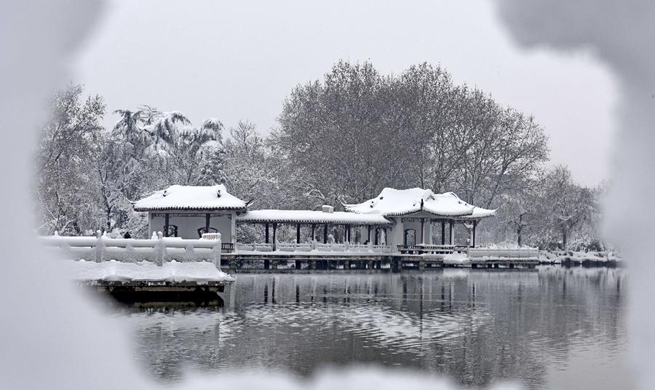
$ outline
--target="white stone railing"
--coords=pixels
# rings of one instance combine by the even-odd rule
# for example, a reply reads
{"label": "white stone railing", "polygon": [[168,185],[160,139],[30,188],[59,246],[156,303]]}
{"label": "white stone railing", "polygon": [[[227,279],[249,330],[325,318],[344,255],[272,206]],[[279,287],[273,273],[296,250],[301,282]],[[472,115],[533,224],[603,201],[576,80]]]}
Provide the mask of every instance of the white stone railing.
{"label": "white stone railing", "polygon": [[[316,242],[308,243],[278,242],[275,247],[275,251],[284,252],[309,252],[316,251],[325,252],[348,253],[391,253],[391,247],[384,245],[352,244],[350,243],[320,243]],[[274,248],[273,244],[269,243],[259,243],[247,244],[237,243],[237,251],[272,252]]]}
{"label": "white stone railing", "polygon": [[276,245],[276,251],[289,252],[308,252],[313,251],[312,244],[308,243],[291,243],[281,242]]}
{"label": "white stone railing", "polygon": [[267,243],[257,243],[249,244],[237,243],[236,245],[237,251],[244,251],[267,252],[272,252],[273,250],[273,244]]}
{"label": "white stone railing", "polygon": [[504,259],[527,260],[537,260],[539,257],[539,250],[535,248],[498,249],[483,248],[469,248],[468,251],[469,258],[472,260],[484,260],[485,258],[494,259]]}
{"label": "white stone railing", "polygon": [[100,262],[112,260],[127,262],[150,261],[160,266],[165,262],[174,260],[182,262],[191,262],[204,260],[211,262],[220,270],[221,246],[220,234],[201,239],[186,239],[167,237],[162,237],[161,232],[150,239],[135,239],[113,238],[99,233],[94,237],[60,236],[56,235],[44,237],[40,237],[40,243],[49,248],[56,248],[63,252],[64,256],[73,260],[82,260]]}

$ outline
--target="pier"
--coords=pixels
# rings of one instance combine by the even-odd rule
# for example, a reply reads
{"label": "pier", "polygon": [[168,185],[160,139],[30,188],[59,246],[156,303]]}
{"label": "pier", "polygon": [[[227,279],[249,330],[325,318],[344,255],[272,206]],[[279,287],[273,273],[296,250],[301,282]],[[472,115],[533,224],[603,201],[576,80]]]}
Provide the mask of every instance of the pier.
{"label": "pier", "polygon": [[166,238],[161,234],[156,235],[151,239],[132,239],[112,238],[99,232],[95,237],[42,237],[41,241],[47,249],[56,251],[59,256],[65,259],[62,264],[71,278],[83,286],[111,296],[119,302],[130,305],[147,306],[167,305],[220,306],[232,304],[233,298],[231,291],[234,278],[221,271],[220,263],[223,247],[219,234],[206,234],[202,239],[186,240],[175,238]]}
{"label": "pier", "polygon": [[447,267],[462,268],[531,268],[539,264],[539,251],[535,249],[489,249],[447,245],[415,245],[395,251],[389,246],[366,244],[324,244],[315,242],[310,244],[278,243],[275,251],[269,243],[249,244],[238,244],[234,250],[226,251],[218,233],[209,233],[198,239],[167,238],[160,234],[151,239],[132,239],[112,238],[98,233],[95,237],[43,237],[42,241],[47,247],[59,249],[65,258],[99,263],[108,260],[129,263],[145,261],[159,265],[173,261],[181,263],[210,262],[219,270],[226,269],[232,272],[273,271],[287,272],[300,271],[356,270],[383,270],[397,272],[407,269],[417,269],[422,270]]}

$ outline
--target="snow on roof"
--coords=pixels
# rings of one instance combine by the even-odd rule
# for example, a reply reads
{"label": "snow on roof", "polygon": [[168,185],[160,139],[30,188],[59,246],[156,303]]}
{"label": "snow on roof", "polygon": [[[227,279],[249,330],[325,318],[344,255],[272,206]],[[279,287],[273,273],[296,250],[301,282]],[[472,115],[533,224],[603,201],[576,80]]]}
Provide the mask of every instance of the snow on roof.
{"label": "snow on roof", "polygon": [[378,197],[371,199],[359,204],[349,205],[345,205],[347,210],[355,213],[366,214],[379,214],[385,216],[397,216],[410,214],[423,211],[437,216],[450,217],[457,217],[480,218],[493,215],[496,210],[489,210],[476,207],[465,202],[451,192],[440,194],[436,194],[429,190],[418,188],[399,190],[391,188],[385,188]]}
{"label": "snow on roof", "polygon": [[473,213],[470,215],[462,217],[462,218],[467,219],[475,219],[488,217],[493,216],[495,215],[496,211],[495,209],[491,210],[492,209],[486,209],[475,206],[474,205]]}
{"label": "snow on roof", "polygon": [[269,223],[322,223],[337,224],[370,225],[389,225],[391,222],[379,214],[361,214],[346,212],[330,212],[303,210],[282,210],[273,209],[269,210],[251,210],[236,217],[236,222]]}
{"label": "snow on roof", "polygon": [[195,210],[204,211],[227,210],[246,210],[246,203],[242,200],[228,193],[224,185],[206,186],[187,186],[173,185],[164,190],[157,191],[153,194],[134,203],[134,211],[180,210]]}

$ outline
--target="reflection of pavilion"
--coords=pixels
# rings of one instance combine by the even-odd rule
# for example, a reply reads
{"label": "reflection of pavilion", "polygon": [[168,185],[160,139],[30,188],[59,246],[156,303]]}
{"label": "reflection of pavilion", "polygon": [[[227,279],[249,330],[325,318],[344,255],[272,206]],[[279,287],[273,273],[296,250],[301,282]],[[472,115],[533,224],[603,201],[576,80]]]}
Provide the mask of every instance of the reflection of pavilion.
{"label": "reflection of pavilion", "polygon": [[[135,211],[148,212],[150,233],[161,231],[166,235],[190,239],[199,237],[208,232],[221,232],[226,251],[236,247],[236,234],[237,224],[256,224],[263,227],[264,247],[268,244],[270,251],[291,247],[293,251],[322,249],[320,245],[345,244],[340,247],[345,251],[376,247],[377,252],[410,251],[419,248],[435,249],[453,247],[455,243],[455,224],[463,224],[468,230],[468,245],[474,247],[476,243],[476,228],[482,218],[494,215],[495,211],[479,208],[464,202],[452,193],[436,194],[431,191],[418,188],[403,190],[386,188],[377,197],[358,204],[344,205],[346,212],[335,212],[331,206],[323,206],[321,211],[301,210],[248,210],[248,204],[228,193],[223,185],[208,187],[176,186],[155,193],[137,202],[134,207]],[[295,242],[278,246],[278,230],[282,225],[295,227]],[[434,227],[440,228],[440,239],[434,239]]]}

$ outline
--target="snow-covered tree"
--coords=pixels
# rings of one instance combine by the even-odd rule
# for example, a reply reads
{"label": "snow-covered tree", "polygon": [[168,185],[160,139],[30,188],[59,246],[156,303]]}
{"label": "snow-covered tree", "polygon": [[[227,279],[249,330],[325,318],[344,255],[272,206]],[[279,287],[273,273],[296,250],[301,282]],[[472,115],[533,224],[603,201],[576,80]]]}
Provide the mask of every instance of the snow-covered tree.
{"label": "snow-covered tree", "polygon": [[594,214],[598,211],[597,200],[593,190],[575,183],[572,178],[570,170],[564,166],[557,166],[546,174],[544,181],[544,189],[541,197],[539,213],[541,217],[547,220],[549,225],[551,236],[561,235],[561,248],[567,250],[571,235],[582,230],[585,226],[589,226],[594,218]]}
{"label": "snow-covered tree", "polygon": [[104,100],[98,96],[90,96],[84,99],[82,86],[73,85],[55,95],[52,102],[52,113],[49,121],[44,125],[37,153],[37,174],[36,183],[37,215],[39,222],[39,231],[48,234],[58,231],[65,234],[80,234],[86,229],[102,226],[102,210],[99,206],[97,193],[94,186],[89,184],[97,180],[93,169],[102,130],[100,122],[105,112]]}
{"label": "snow-covered tree", "polygon": [[510,108],[501,106],[489,95],[477,89],[455,85],[445,69],[424,64],[414,66],[397,76],[385,76],[378,73],[371,63],[353,64],[342,61],[337,63],[323,79],[298,86],[285,101],[279,120],[279,128],[271,135],[279,155],[287,159],[294,170],[302,173],[299,177],[306,193],[333,204],[370,198],[386,187],[406,188],[418,186],[440,192],[453,191],[469,202],[494,208],[499,196],[513,191],[516,182],[531,177],[548,158],[547,140],[541,127],[530,117]]}

